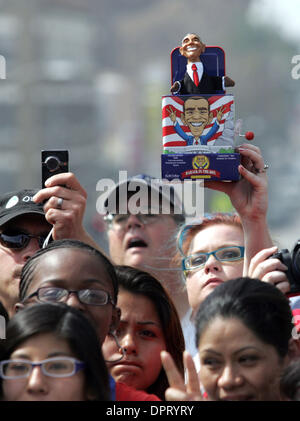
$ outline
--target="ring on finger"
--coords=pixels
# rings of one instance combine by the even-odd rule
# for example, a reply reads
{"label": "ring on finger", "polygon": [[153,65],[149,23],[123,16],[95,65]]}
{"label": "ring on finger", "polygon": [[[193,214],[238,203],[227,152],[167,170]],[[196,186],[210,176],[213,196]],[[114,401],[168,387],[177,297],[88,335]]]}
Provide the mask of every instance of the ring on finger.
{"label": "ring on finger", "polygon": [[269,167],[268,163],[267,165],[266,163],[263,168],[264,169],[259,169],[255,167],[254,166],[255,173],[266,173]]}
{"label": "ring on finger", "polygon": [[57,201],[57,209],[62,209],[63,201],[64,199],[60,197],[59,197]]}

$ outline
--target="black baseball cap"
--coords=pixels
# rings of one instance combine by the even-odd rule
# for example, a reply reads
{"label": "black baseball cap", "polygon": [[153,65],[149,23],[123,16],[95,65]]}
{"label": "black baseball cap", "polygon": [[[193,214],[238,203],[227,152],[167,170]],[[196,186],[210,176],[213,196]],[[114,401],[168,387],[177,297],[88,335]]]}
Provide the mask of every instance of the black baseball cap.
{"label": "black baseball cap", "polygon": [[0,226],[4,225],[11,220],[21,215],[30,214],[34,214],[45,215],[42,203],[37,203],[33,202],[32,197],[39,191],[32,189],[25,189],[23,190],[10,192],[3,194],[0,198]]}
{"label": "black baseball cap", "polygon": [[180,219],[184,220],[185,216],[184,209],[181,201],[174,187],[169,184],[168,189],[164,190],[162,187],[163,185],[162,181],[146,174],[140,174],[130,177],[123,181],[117,184],[109,191],[106,199],[104,204],[109,213],[109,200],[110,196],[114,194],[116,195],[120,187],[121,186],[127,184],[127,188],[128,192],[136,193],[134,190],[128,190],[128,186],[132,181],[134,187],[144,184],[150,189],[154,190],[166,201],[170,203],[173,209],[173,216],[176,216]]}

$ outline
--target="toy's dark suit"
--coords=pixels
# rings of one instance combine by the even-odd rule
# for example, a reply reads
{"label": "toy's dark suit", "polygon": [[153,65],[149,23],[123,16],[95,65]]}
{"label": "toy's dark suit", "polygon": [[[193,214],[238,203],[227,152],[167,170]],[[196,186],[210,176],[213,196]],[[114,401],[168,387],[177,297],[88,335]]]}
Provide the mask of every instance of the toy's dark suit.
{"label": "toy's dark suit", "polygon": [[210,76],[203,72],[202,77],[197,87],[194,82],[186,71],[184,78],[180,83],[181,86],[179,91],[175,93],[180,95],[201,94],[214,94],[218,91],[223,91],[222,81],[222,77],[216,76]]}

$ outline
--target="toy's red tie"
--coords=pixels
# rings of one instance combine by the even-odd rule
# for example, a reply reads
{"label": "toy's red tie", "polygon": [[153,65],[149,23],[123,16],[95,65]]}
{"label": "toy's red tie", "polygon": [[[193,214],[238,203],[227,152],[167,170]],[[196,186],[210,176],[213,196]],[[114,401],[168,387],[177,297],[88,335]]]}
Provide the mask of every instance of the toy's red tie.
{"label": "toy's red tie", "polygon": [[193,74],[193,79],[196,86],[200,85],[199,84],[199,80],[198,76],[197,67],[194,63],[192,66]]}

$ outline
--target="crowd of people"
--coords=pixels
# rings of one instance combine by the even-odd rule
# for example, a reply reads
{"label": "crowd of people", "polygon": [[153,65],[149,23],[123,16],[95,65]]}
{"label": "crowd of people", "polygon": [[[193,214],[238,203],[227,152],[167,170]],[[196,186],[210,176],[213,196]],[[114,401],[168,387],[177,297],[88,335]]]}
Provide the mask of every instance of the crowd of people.
{"label": "crowd of people", "polygon": [[[273,401],[298,399],[299,367],[299,339],[293,333],[297,329],[288,297],[289,283],[286,273],[287,268],[279,259],[271,256],[277,251],[267,225],[268,190],[265,164],[259,148],[253,145],[243,144],[238,148],[241,155],[240,181],[228,183],[206,180],[205,187],[224,192],[228,195],[235,210],[233,214],[212,214],[186,223],[184,211],[178,213],[175,190],[170,197],[162,192],[152,196],[151,176],[140,175],[127,179],[127,212],[122,212],[118,200],[114,211],[107,210],[106,220],[109,255],[105,253],[84,228],[83,219],[88,196],[73,173],[57,174],[47,180],[46,187],[39,191],[28,189],[3,194],[0,199],[0,312],[6,321],[6,338],[0,340],[0,399],[4,401],[40,401],[44,400],[83,401],[137,401],[244,400]],[[128,187],[133,179],[137,186],[143,185],[149,208],[137,213],[130,212],[128,204],[134,193]],[[158,200],[159,213],[153,212],[153,200]],[[164,202],[168,202],[170,213],[162,212]],[[118,197],[119,184],[109,194]]]}

